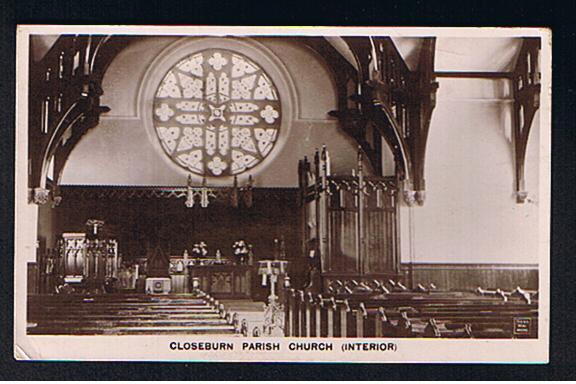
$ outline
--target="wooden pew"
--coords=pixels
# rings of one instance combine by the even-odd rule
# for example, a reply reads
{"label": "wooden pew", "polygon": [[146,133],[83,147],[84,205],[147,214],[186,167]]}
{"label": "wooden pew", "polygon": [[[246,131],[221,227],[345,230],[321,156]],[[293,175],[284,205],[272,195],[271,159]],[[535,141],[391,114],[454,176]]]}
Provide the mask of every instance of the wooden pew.
{"label": "wooden pew", "polygon": [[[412,305],[414,310],[409,313],[401,309],[388,306],[386,314],[388,319],[396,318],[398,322],[406,323],[407,315],[417,325],[421,325],[426,321],[426,325],[422,331],[424,337],[431,337],[437,334],[434,327],[441,323],[444,328],[440,333],[442,337],[469,337],[470,329],[476,333],[481,332],[484,336],[488,336],[488,330],[492,330],[492,337],[512,337],[512,331],[514,319],[520,317],[532,319],[533,330],[537,330],[537,308],[528,304],[518,305],[486,305],[482,303],[478,305],[471,305],[463,306],[455,303],[450,307],[434,305],[431,310],[427,305],[422,306]],[[382,301],[370,302],[360,302],[349,300],[352,306],[358,305],[357,322],[357,328],[366,337],[375,336],[378,331],[360,324],[361,321],[369,324],[376,321],[376,312],[385,310]],[[409,337],[410,333],[397,330],[397,336]],[[499,329],[500,333],[495,331]]]}
{"label": "wooden pew", "polygon": [[208,296],[201,297],[176,295],[151,296],[140,294],[108,294],[98,295],[68,294],[66,295],[52,295],[30,296],[28,300],[28,333],[35,334],[142,334],[167,333],[212,333],[227,334],[239,332],[240,321],[237,314],[230,312],[219,302]]}
{"label": "wooden pew", "polygon": [[526,337],[536,337],[538,311],[537,292],[528,292],[518,288],[514,292],[493,291],[487,290],[472,292],[439,291],[435,286],[431,285],[427,288],[419,284],[415,290],[409,290],[401,283],[392,281],[382,282],[376,280],[367,284],[352,280],[348,282],[337,281],[331,286],[333,294],[327,297],[308,293],[292,291],[291,299],[287,303],[287,319],[292,319],[289,323],[298,325],[286,328],[297,330],[286,334],[301,337],[442,337],[451,338],[474,337],[517,337],[514,333],[514,322],[517,317],[525,318],[532,322],[532,332]]}

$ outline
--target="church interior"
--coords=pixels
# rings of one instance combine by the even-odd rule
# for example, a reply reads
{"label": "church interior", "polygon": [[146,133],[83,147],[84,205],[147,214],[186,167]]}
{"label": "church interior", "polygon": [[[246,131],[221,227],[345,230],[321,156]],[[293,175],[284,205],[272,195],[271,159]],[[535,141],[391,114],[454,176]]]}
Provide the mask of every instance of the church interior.
{"label": "church interior", "polygon": [[35,246],[31,256],[27,256],[27,334],[99,335],[192,334],[249,336],[336,337],[538,338],[540,192],[540,38],[528,37],[248,36],[103,35],[37,35],[30,36],[28,70],[28,192],[25,209],[35,226],[25,237]]}

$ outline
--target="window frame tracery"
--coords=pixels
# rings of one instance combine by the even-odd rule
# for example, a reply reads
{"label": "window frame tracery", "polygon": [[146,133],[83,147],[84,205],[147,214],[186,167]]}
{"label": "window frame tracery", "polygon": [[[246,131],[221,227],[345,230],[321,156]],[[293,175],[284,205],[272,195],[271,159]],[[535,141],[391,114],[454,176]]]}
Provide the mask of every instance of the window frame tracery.
{"label": "window frame tracery", "polygon": [[[263,65],[247,54],[226,47],[224,48],[200,48],[174,62],[165,73],[155,90],[152,110],[154,131],[164,151],[174,163],[198,176],[218,177],[239,175],[263,163],[277,145],[282,128],[284,108],[277,85]],[[184,88],[179,81],[180,97],[160,97],[166,84],[167,78],[175,73],[179,76],[183,71],[179,67],[190,65],[190,60],[202,54],[202,67],[184,68],[203,76],[190,76],[184,73],[189,79],[202,81],[201,87],[188,87],[188,94],[184,95]],[[163,107],[164,100],[172,100],[168,104],[173,113],[163,122],[157,112]],[[215,85],[219,92],[207,94],[207,78],[211,74],[218,78]],[[241,81],[251,76],[255,76],[248,88],[250,97],[241,94]],[[229,77],[227,101],[221,99],[227,92],[220,92],[222,86],[220,81],[223,73]],[[251,73],[241,73],[233,65],[233,59],[245,66],[253,68]],[[267,83],[269,93],[255,97],[260,82]],[[191,156],[193,150],[197,157],[199,150],[203,157],[192,162],[197,167],[191,166],[184,155]],[[186,135],[189,141],[195,141],[194,149],[186,152],[191,143],[183,146],[181,151],[177,150]],[[196,114],[196,119],[183,111],[203,107],[202,114]],[[218,137],[208,148],[206,144],[207,131]],[[169,142],[166,135],[176,137],[177,141]],[[219,140],[223,130],[227,139]],[[233,95],[235,80],[238,93]],[[200,144],[198,139],[200,135],[204,140]],[[177,103],[182,103],[179,108],[175,108]],[[246,139],[253,144],[243,143]],[[197,72],[202,68],[202,73]]]}

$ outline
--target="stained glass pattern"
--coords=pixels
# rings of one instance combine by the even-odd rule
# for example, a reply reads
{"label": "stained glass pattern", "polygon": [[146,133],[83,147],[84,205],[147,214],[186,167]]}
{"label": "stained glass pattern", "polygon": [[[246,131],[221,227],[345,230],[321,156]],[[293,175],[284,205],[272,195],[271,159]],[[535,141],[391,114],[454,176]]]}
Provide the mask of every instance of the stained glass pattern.
{"label": "stained glass pattern", "polygon": [[169,70],[161,82],[155,95],[153,109],[153,120],[157,135],[166,153],[179,165],[196,174],[212,176],[227,176],[242,173],[260,163],[271,151],[277,139],[281,120],[281,106],[277,90],[270,78],[258,65],[243,55],[223,49],[207,49],[184,58]]}

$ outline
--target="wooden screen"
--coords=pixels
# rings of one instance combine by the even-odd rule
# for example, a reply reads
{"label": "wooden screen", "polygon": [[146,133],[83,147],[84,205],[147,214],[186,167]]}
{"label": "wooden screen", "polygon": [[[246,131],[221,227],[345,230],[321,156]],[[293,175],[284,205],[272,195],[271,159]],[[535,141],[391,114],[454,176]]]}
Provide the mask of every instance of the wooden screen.
{"label": "wooden screen", "polygon": [[362,198],[358,194],[357,181],[352,177],[330,177],[328,184],[328,202],[326,215],[328,219],[328,247],[326,257],[325,272],[352,272],[361,275],[395,272],[396,254],[396,191],[393,187],[393,180],[381,178],[374,178],[364,179],[365,185]]}
{"label": "wooden screen", "polygon": [[394,177],[363,176],[362,161],[360,155],[358,170],[349,176],[330,176],[330,160],[327,152],[324,148],[321,153],[316,154],[313,165],[305,159],[300,162],[299,167],[304,233],[303,251],[307,254],[311,247],[317,247],[322,259],[322,275],[326,278],[361,278],[392,276],[398,274],[397,191],[397,183]]}

